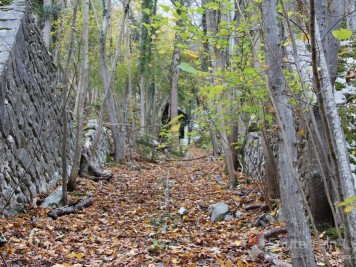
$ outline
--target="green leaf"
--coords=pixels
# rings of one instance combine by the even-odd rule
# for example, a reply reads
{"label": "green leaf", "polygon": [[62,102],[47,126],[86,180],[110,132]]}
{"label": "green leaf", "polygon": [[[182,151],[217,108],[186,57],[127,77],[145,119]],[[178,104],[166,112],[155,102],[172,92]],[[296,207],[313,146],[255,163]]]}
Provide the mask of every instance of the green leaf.
{"label": "green leaf", "polygon": [[196,74],[197,73],[196,69],[187,63],[183,62],[184,63],[181,63],[178,67],[182,70],[192,74]]}
{"label": "green leaf", "polygon": [[356,201],[356,196],[354,197],[350,197],[339,203],[338,202],[338,206],[345,206],[351,204],[351,203]]}
{"label": "green leaf", "polygon": [[196,11],[199,15],[200,14],[204,13],[204,8],[200,7],[196,9]]}
{"label": "green leaf", "polygon": [[211,2],[207,4],[203,7],[208,8],[214,10],[218,10],[220,7],[221,6],[217,3],[215,2]]}
{"label": "green leaf", "polygon": [[170,11],[170,7],[166,5],[160,4],[160,7],[164,10],[162,11],[169,12]]}
{"label": "green leaf", "polygon": [[332,31],[333,36],[338,39],[341,40],[345,40],[351,37],[352,35],[352,31],[349,31],[351,30],[340,28],[342,29]]}
{"label": "green leaf", "polygon": [[143,12],[149,15],[151,14],[151,13],[150,9],[146,8],[142,10],[144,11]]}
{"label": "green leaf", "polygon": [[244,74],[247,75],[256,75],[256,72],[254,68],[245,68],[243,71]]}

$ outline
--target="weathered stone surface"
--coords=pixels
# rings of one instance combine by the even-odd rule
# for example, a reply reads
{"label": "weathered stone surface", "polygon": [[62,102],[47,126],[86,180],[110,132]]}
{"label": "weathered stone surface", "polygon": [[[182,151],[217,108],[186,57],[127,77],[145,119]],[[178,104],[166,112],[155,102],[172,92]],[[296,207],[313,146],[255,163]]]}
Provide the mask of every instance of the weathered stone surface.
{"label": "weathered stone surface", "polygon": [[[7,210],[21,209],[26,202],[36,195],[47,191],[57,183],[60,178],[61,138],[62,134],[60,101],[56,100],[52,89],[56,87],[56,72],[50,56],[41,41],[41,36],[25,1],[14,0],[10,6],[0,9],[0,63],[0,144],[1,152],[0,170],[4,173],[0,178],[0,185],[2,189],[0,195],[0,205],[3,205],[14,191]],[[69,152],[73,146],[71,140],[68,144]],[[69,162],[71,162],[71,151],[68,155]],[[74,128],[69,124],[70,131]],[[19,186],[15,189],[17,182]]]}
{"label": "weathered stone surface", "polygon": [[226,214],[224,218],[224,221],[233,221],[235,219],[233,215],[229,214]]}
{"label": "weathered stone surface", "polygon": [[178,209],[178,214],[182,216],[188,214],[188,210],[184,207],[180,207],[179,211]]}
{"label": "weathered stone surface", "polygon": [[210,207],[213,207],[211,216],[211,220],[212,222],[223,221],[225,217],[229,210],[228,211],[228,206],[227,204],[223,202],[219,202],[219,203],[213,205]]}
{"label": "weathered stone surface", "polygon": [[59,187],[49,195],[40,206],[40,207],[44,208],[56,206],[60,206],[60,203],[62,199],[63,193],[62,187]]}
{"label": "weathered stone surface", "polygon": [[[57,75],[53,60],[43,44],[41,34],[37,26],[28,6],[28,1],[15,0],[8,6],[1,6],[0,11],[0,144],[0,210],[13,193],[5,214],[11,214],[15,210],[22,209],[35,195],[47,192],[56,186],[61,177],[61,154],[63,130],[63,126],[61,114],[62,104],[60,92],[57,92]],[[106,161],[106,156],[111,150],[111,140],[108,130],[104,128],[104,134],[100,141],[97,151],[94,156],[93,161],[96,165],[101,167]],[[68,127],[67,161],[69,174],[71,167],[75,141],[73,127],[73,121],[69,118]],[[90,127],[94,129],[87,135],[91,143],[97,124],[93,121]]]}
{"label": "weathered stone surface", "polygon": [[251,177],[255,178],[260,176],[264,174],[264,163],[262,143],[262,138],[260,134],[256,132],[248,132],[247,135],[246,139],[246,143],[244,148],[243,165],[244,163],[245,170]]}
{"label": "weathered stone surface", "polygon": [[236,210],[235,216],[237,219],[241,217],[244,213],[243,212],[238,210],[237,212]]}
{"label": "weathered stone surface", "polygon": [[[97,149],[94,155],[93,154],[91,160],[93,164],[100,167],[104,166],[107,160],[107,155],[111,153],[112,149],[113,143],[111,139],[111,136],[108,129],[104,127],[99,141]],[[94,140],[95,134],[96,134],[97,122],[96,120],[89,120],[85,129],[85,146],[89,148],[91,147]]]}

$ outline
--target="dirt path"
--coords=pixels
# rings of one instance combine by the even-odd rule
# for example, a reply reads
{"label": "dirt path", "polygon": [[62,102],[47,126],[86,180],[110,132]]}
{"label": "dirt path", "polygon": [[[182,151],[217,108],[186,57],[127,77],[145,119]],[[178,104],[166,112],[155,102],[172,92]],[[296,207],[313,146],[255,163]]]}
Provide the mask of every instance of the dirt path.
{"label": "dirt path", "polygon": [[[232,214],[242,209],[242,203],[259,202],[255,185],[242,186],[237,190],[232,191],[226,190],[226,178],[222,171],[223,164],[221,160],[213,162],[208,157],[199,160],[152,163],[133,163],[113,169],[116,177],[109,182],[96,183],[86,180],[80,180],[79,192],[94,195],[94,205],[78,213],[62,217],[56,220],[49,219],[46,214],[49,210],[33,209],[27,214],[8,219],[1,219],[2,234],[10,241],[1,251],[9,266],[261,266],[261,261],[253,261],[249,255],[249,248],[257,241],[256,236],[265,229],[253,226],[260,213],[256,211],[244,214],[237,220],[226,222],[210,222],[209,205],[222,201],[228,204]],[[275,247],[275,252],[286,256],[286,247]],[[178,210],[184,206],[189,212],[183,216],[179,215]],[[220,178],[224,184],[220,185],[213,179],[213,175]],[[242,192],[244,196],[238,196],[236,192]],[[203,155],[196,153],[190,157]],[[72,200],[79,198],[71,196]],[[280,227],[277,223],[273,227]]]}

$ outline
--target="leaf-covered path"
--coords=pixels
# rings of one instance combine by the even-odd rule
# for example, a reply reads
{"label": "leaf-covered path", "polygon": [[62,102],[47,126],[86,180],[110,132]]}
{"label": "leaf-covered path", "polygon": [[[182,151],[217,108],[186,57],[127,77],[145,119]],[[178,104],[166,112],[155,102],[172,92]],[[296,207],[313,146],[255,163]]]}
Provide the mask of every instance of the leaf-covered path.
{"label": "leaf-covered path", "polygon": [[[212,161],[208,156],[199,160],[150,163],[137,162],[114,168],[114,178],[109,182],[94,182],[87,180],[80,180],[79,189],[81,193],[94,195],[94,205],[76,214],[67,215],[54,220],[47,217],[48,209],[31,209],[28,214],[7,219],[1,219],[2,234],[10,241],[2,249],[1,253],[9,266],[260,266],[264,264],[262,260],[253,261],[250,254],[250,247],[258,241],[257,237],[264,229],[256,225],[262,211],[243,212],[240,218],[232,221],[218,222],[211,222],[208,206],[221,201],[227,203],[232,214],[239,210],[244,211],[243,204],[250,203],[259,203],[256,184],[242,185],[236,190],[226,190],[227,179],[223,173],[223,164],[222,160]],[[286,257],[286,247],[281,244],[283,233],[278,246],[272,247],[272,251]],[[178,210],[184,206],[188,211],[187,215],[180,216]],[[200,157],[202,152],[196,152],[187,157]],[[240,182],[245,182],[246,177],[240,176]],[[216,177],[223,181],[222,186],[217,182]],[[278,223],[274,223],[273,228],[281,227]],[[70,196],[72,201],[79,197]]]}

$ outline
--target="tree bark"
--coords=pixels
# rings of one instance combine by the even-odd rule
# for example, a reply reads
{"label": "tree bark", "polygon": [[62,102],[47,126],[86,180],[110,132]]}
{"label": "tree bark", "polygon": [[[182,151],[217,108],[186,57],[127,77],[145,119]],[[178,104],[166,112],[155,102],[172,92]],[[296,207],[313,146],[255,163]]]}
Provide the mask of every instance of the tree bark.
{"label": "tree bark", "polygon": [[300,189],[297,180],[300,177],[295,177],[298,173],[297,160],[296,137],[296,132],[294,126],[294,116],[286,94],[285,86],[285,81],[281,64],[283,62],[282,57],[281,32],[277,10],[277,0],[264,0],[262,6],[263,13],[265,46],[266,52],[266,62],[269,67],[268,69],[269,89],[279,120],[280,134],[278,146],[278,164],[280,180],[280,185],[281,197],[283,205],[283,211],[290,240],[291,256],[293,266],[304,267],[310,267],[315,266],[313,254],[313,247],[309,228],[306,218]]}
{"label": "tree bark", "polygon": [[[178,33],[176,33],[175,37],[175,41],[174,50],[172,58],[172,78],[171,82],[170,103],[170,119],[172,120],[178,116],[178,88],[179,72],[180,54],[180,50],[177,46],[176,43],[181,42],[180,37]],[[179,128],[178,131],[173,131],[171,132],[172,136],[172,149],[174,150],[178,148],[179,146]],[[175,125],[178,125],[179,121],[177,121],[171,125],[173,129]],[[178,20],[176,24],[177,26],[181,26],[181,22]],[[180,14],[179,10],[177,10],[177,13]]]}
{"label": "tree bark", "polygon": [[[125,154],[124,142],[122,142],[122,135],[120,132],[118,117],[118,113],[115,101],[112,90],[112,85],[115,74],[116,66],[119,59],[119,55],[121,51],[121,45],[122,37],[124,29],[125,21],[129,8],[130,1],[125,2],[124,7],[124,15],[118,37],[114,58],[112,62],[111,72],[109,74],[108,65],[108,59],[106,47],[106,41],[107,29],[110,24],[110,14],[111,0],[104,0],[104,15],[102,23],[102,27],[100,33],[100,74],[103,86],[105,93],[103,99],[103,105],[105,104],[109,114],[109,120],[111,125],[111,129],[112,135],[114,142],[114,157],[115,161],[119,163],[122,161]],[[94,152],[96,148],[99,136],[102,130],[102,119],[103,113],[101,109],[100,115],[100,119],[98,125],[99,126],[96,135],[93,145],[92,151]]]}
{"label": "tree bark", "polygon": [[[205,11],[206,25],[208,32],[208,37],[210,45],[209,50],[212,69],[212,73],[216,75],[218,72],[222,72],[226,70],[226,64],[227,50],[215,47],[213,47],[214,42],[212,38],[216,38],[218,31],[220,20],[228,23],[226,14],[223,14],[218,11],[207,9]],[[236,187],[237,182],[235,172],[233,157],[233,152],[228,141],[227,134],[227,123],[224,117],[224,110],[226,109],[225,105],[220,101],[226,98],[226,91],[215,97],[220,100],[217,104],[217,112],[219,115],[219,120],[221,124],[217,125],[219,134],[221,138],[222,147],[225,155],[225,162],[227,171],[229,178],[229,187],[232,188]],[[216,76],[211,78],[214,85],[218,85],[222,82]],[[210,0],[202,1],[202,3],[205,4],[210,2]]]}
{"label": "tree bark", "polygon": [[82,54],[81,67],[81,72],[78,87],[78,97],[77,118],[76,142],[75,146],[75,150],[73,160],[73,164],[70,176],[68,182],[68,190],[73,192],[76,188],[76,179],[78,175],[81,153],[82,144],[83,138],[83,121],[84,99],[84,94],[86,89],[88,85],[89,63],[88,59],[89,43],[88,36],[89,38],[89,11],[90,1],[86,0],[83,3],[84,16],[83,29],[83,34],[82,38],[83,42]]}
{"label": "tree bark", "polygon": [[93,198],[92,197],[88,197],[90,198],[82,199],[76,203],[70,206],[67,206],[51,210],[52,211],[48,212],[48,216],[52,218],[53,219],[57,219],[58,217],[66,215],[77,212],[87,207],[91,206],[93,202]]}
{"label": "tree bark", "polygon": [[51,35],[51,16],[52,4],[52,0],[44,0],[43,7],[45,17],[44,20],[44,26],[42,30],[42,35],[44,43],[47,49],[49,49],[50,45]]}
{"label": "tree bark", "polygon": [[354,0],[345,0],[345,8],[346,22],[347,28],[355,33],[356,31],[356,1]]}
{"label": "tree bark", "polygon": [[[319,66],[320,75],[323,77],[322,82],[318,85],[322,87],[316,90],[321,93],[323,101],[323,106],[318,107],[325,110],[327,122],[325,127],[329,127],[331,146],[335,154],[339,178],[339,184],[341,192],[341,197],[345,199],[356,196],[355,183],[351,170],[350,162],[344,134],[340,118],[338,114],[337,107],[335,103],[335,99],[333,93],[333,88],[329,74],[326,59],[323,50],[319,49],[318,57],[318,61],[317,63],[314,56],[313,67],[314,69]],[[356,266],[356,212],[355,208],[352,212],[344,214],[345,219],[347,245],[345,249],[349,251],[350,258],[345,261],[347,266]],[[315,44],[313,46],[322,47],[322,41],[317,22],[313,24],[316,30],[311,32],[311,41]],[[319,81],[318,72],[314,70],[314,79]],[[312,15],[314,8],[314,0],[310,1]],[[316,49],[312,49],[313,53],[316,53]]]}

